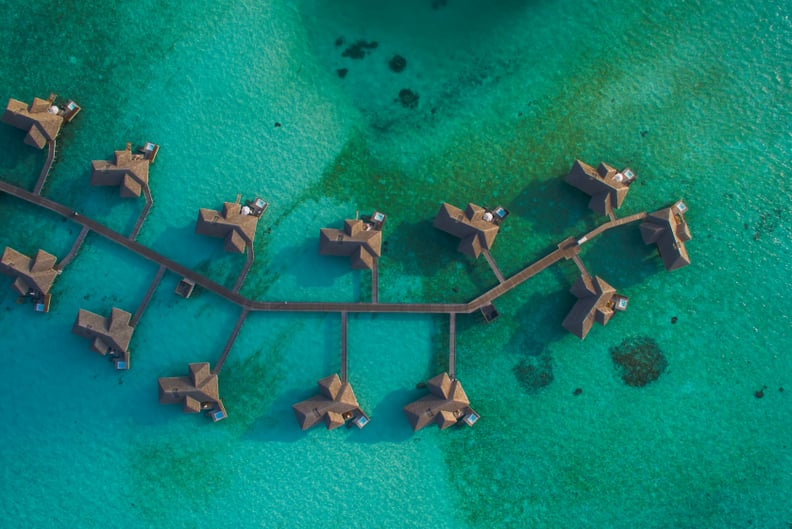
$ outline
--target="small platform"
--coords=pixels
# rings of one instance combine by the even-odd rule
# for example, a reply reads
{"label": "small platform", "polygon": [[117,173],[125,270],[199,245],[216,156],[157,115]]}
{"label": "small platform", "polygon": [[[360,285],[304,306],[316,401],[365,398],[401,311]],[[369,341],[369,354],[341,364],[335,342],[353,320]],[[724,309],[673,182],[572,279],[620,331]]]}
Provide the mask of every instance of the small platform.
{"label": "small platform", "polygon": [[159,145],[155,144],[151,142],[146,142],[146,144],[138,149],[138,152],[142,154],[144,159],[148,160],[149,162],[153,164],[158,153],[159,149]]}
{"label": "small platform", "polygon": [[486,322],[490,322],[494,320],[499,316],[499,312],[491,302],[490,304],[483,306],[480,310]]}
{"label": "small platform", "polygon": [[242,209],[243,214],[247,214],[252,215],[258,217],[262,215],[268,209],[269,203],[265,200],[257,196],[254,200],[248,200],[245,205]]}
{"label": "small platform", "polygon": [[190,298],[190,297],[194,290],[195,286],[195,282],[191,280],[186,278],[182,278],[177,285],[174,292],[178,295],[186,299]]}
{"label": "small platform", "polygon": [[65,122],[71,122],[74,117],[81,111],[81,107],[77,103],[72,100],[69,100],[63,109],[60,109],[59,113],[63,118]]}

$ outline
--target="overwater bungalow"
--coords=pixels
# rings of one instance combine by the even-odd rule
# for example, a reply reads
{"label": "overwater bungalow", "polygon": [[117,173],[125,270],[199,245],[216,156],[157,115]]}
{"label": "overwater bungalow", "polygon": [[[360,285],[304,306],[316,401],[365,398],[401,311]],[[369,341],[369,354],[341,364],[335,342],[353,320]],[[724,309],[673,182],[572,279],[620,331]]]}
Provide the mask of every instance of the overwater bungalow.
{"label": "overwater bungalow", "polygon": [[329,431],[345,424],[353,424],[359,428],[363,428],[369,421],[369,417],[363,412],[358,403],[351,385],[347,382],[342,382],[337,373],[320,380],[318,383],[320,394],[293,405],[294,412],[302,430],[306,430],[323,420]]}
{"label": "overwater bungalow", "polygon": [[7,246],[0,259],[0,272],[14,278],[12,286],[20,295],[25,296],[29,295],[40,296],[48,294],[59,272],[55,267],[57,257],[43,250],[39,249],[35,256],[31,258]]}
{"label": "overwater bungalow", "polygon": [[665,267],[669,271],[689,265],[691,262],[684,244],[691,239],[691,234],[687,223],[684,218],[684,213],[688,210],[684,201],[680,200],[673,205],[654,212],[648,215],[640,226],[641,235],[645,244],[656,244]]}
{"label": "overwater bungalow", "polygon": [[63,123],[70,121],[79,112],[80,108],[75,102],[69,101],[62,109],[55,104],[56,95],[52,93],[48,99],[43,99],[35,97],[30,105],[10,97],[1,121],[17,128],[28,131],[24,141],[27,144],[40,149],[46,146],[48,142],[53,141],[57,136]]}
{"label": "overwater bungalow", "polygon": [[323,255],[349,256],[352,269],[372,269],[377,258],[381,256],[382,233],[381,229],[386,215],[376,212],[366,220],[354,219],[345,220],[343,229],[324,228],[320,229],[320,238],[319,251]]}
{"label": "overwater bungalow", "polygon": [[462,422],[471,426],[479,419],[479,415],[470,406],[469,400],[460,383],[457,379],[453,379],[445,372],[430,379],[426,384],[430,394],[409,404],[403,408],[413,430],[417,431],[431,424],[437,424],[441,430]]}
{"label": "overwater bungalow", "polygon": [[239,195],[234,203],[224,202],[222,212],[210,209],[200,208],[196,226],[196,233],[225,239],[224,247],[227,252],[244,253],[245,249],[248,244],[252,246],[259,217],[254,212],[249,206],[241,206]]}
{"label": "overwater bungalow", "polygon": [[215,422],[226,418],[227,414],[219,395],[218,376],[211,372],[209,363],[189,363],[189,372],[188,376],[172,377],[162,377],[158,378],[159,394],[159,403],[164,404],[173,404],[182,403],[182,409],[184,413],[205,413]]}
{"label": "overwater bungalow", "polygon": [[575,304],[562,323],[563,327],[583,340],[591,329],[595,320],[603,326],[608,323],[615,311],[627,310],[628,298],[617,294],[615,289],[601,278],[597,276],[592,277],[586,274],[582,274],[570,290],[578,299]]}
{"label": "overwater bungalow", "polygon": [[91,184],[95,186],[120,186],[120,196],[127,198],[139,197],[144,187],[148,186],[149,174],[149,167],[154,149],[142,149],[138,152],[132,152],[132,143],[127,143],[125,150],[114,151],[114,161],[100,160],[92,160]]}
{"label": "overwater bungalow", "polygon": [[500,222],[508,215],[508,211],[501,207],[491,210],[469,203],[465,211],[447,203],[443,203],[434,220],[434,227],[451,234],[461,239],[457,250],[476,259],[485,250],[490,250],[499,230]]}
{"label": "overwater bungalow", "polygon": [[607,164],[601,163],[596,169],[577,159],[565,179],[568,183],[591,196],[589,204],[590,209],[601,215],[610,215],[616,209],[620,207],[627,194],[630,184],[636,180],[636,174],[628,168],[619,171]]}
{"label": "overwater bungalow", "polygon": [[91,349],[99,354],[110,357],[114,362],[116,369],[123,370],[130,369],[130,352],[128,348],[134,329],[130,324],[131,314],[118,308],[112,308],[110,317],[104,317],[80,308],[72,329],[73,333],[91,340]]}

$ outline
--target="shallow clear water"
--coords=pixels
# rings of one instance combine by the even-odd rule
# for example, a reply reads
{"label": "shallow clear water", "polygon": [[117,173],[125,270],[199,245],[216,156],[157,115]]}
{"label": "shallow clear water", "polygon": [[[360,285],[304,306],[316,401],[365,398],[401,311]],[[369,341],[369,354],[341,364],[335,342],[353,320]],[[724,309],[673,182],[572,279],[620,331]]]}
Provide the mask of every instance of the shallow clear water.
{"label": "shallow clear water", "polygon": [[[578,269],[563,261],[497,300],[501,318],[486,325],[478,314],[457,317],[457,373],[482,420],[473,428],[411,432],[400,408],[421,394],[414,384],[446,369],[448,321],[444,316],[349,315],[350,380],[372,422],[365,430],[299,431],[290,406],[315,392],[315,381],[338,370],[339,315],[250,314],[219,377],[229,419],[216,424],[157,403],[156,378],[186,373],[188,362],[217,360],[240,309],[204,291],[187,301],[171,294],[179,278],[167,273],[132,337],[132,370],[120,374],[69,330],[79,307],[105,314],[114,306],[134,312],[157,268],[93,234],[55,284],[52,312],[37,315],[0,280],[0,353],[6,379],[0,392],[6,407],[0,463],[0,519],[5,527],[313,527],[683,527],[787,528],[792,521],[792,399],[791,216],[792,25],[786,0],[739,6],[730,2],[557,2],[389,1],[195,2],[179,10],[162,1],[57,3],[6,0],[0,35],[8,51],[0,57],[3,96],[27,100],[54,91],[83,105],[83,112],[61,132],[56,164],[42,193],[123,232],[130,230],[143,204],[88,185],[89,160],[106,158],[129,141],[162,145],[150,175],[155,204],[137,240],[230,287],[245,258],[223,253],[222,242],[193,234],[196,210],[244,195],[264,195],[272,204],[259,226],[254,265],[241,293],[262,300],[352,301],[368,297],[369,276],[349,269],[345,260],[318,256],[317,230],[374,208],[389,213],[380,276],[380,301],[467,301],[496,283],[487,265],[455,253],[456,242],[430,227],[440,202],[502,204],[511,210],[492,253],[507,276],[546,253],[556,242],[601,223],[562,178],[574,159],[631,166],[640,175],[618,215],[656,209],[684,196],[689,206],[691,266],[668,274],[633,225],[609,232],[586,246],[581,255],[588,268],[630,297],[630,309],[581,341],[561,328]],[[63,257],[80,229],[8,196],[0,196],[0,244],[32,255],[39,247]],[[627,337],[652,337],[667,358],[668,368],[656,381],[637,389],[622,382],[608,352]],[[23,132],[1,125],[0,178],[31,189],[46,155],[22,144]],[[357,40],[379,43],[358,60],[341,56]],[[387,61],[396,53],[408,60],[404,72],[390,72]],[[403,88],[419,94],[415,109],[397,101]]]}

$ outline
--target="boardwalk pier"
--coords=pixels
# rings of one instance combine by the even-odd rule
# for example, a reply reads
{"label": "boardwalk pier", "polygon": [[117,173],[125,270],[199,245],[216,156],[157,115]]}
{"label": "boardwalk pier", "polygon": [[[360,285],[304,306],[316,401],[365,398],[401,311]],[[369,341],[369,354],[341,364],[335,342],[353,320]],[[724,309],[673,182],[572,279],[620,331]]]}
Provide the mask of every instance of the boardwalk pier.
{"label": "boardwalk pier", "polygon": [[245,307],[242,311],[238,319],[232,332],[227,341],[223,351],[215,366],[212,370],[212,374],[218,374],[221,370],[234,343],[248,314],[249,310]]}
{"label": "boardwalk pier", "polygon": [[141,304],[130,321],[132,327],[136,326],[147,306],[153,294],[165,273],[167,269],[164,265],[160,265],[158,270],[147,291]]}

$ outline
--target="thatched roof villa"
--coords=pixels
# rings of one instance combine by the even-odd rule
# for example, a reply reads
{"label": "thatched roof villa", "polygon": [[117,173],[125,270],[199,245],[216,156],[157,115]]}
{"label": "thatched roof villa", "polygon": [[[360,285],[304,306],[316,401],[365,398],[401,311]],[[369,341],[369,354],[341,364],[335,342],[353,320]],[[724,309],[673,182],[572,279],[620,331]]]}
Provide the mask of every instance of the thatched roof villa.
{"label": "thatched roof villa", "polygon": [[0,259],[0,273],[14,277],[12,287],[22,296],[32,293],[36,295],[44,295],[48,294],[59,272],[55,268],[56,256],[40,249],[32,259],[25,255],[18,252],[10,247],[6,247]]}
{"label": "thatched roof villa", "polygon": [[417,431],[431,424],[437,424],[441,430],[458,423],[462,421],[471,426],[478,420],[479,416],[470,406],[468,398],[458,380],[450,378],[447,373],[442,373],[427,381],[427,386],[430,394],[405,406],[404,411],[414,431]]}
{"label": "thatched roof villa", "polygon": [[211,373],[209,363],[189,363],[189,372],[188,376],[172,377],[162,377],[158,378],[159,394],[159,403],[164,404],[182,403],[182,409],[184,413],[196,413],[205,412],[216,422],[228,416],[219,395],[218,375]]}
{"label": "thatched roof villa", "polygon": [[120,196],[127,198],[132,198],[140,196],[144,186],[148,186],[150,160],[142,153],[133,153],[131,143],[127,143],[125,150],[114,151],[114,161],[100,160],[92,160],[91,184],[95,186],[120,186]]}
{"label": "thatched roof villa", "polygon": [[343,229],[324,228],[320,229],[319,252],[323,255],[349,256],[352,269],[372,269],[377,258],[381,256],[382,235],[381,223],[367,222],[357,219],[344,221]]}
{"label": "thatched roof villa", "polygon": [[360,408],[351,385],[347,382],[342,382],[337,373],[320,380],[318,383],[320,394],[293,405],[294,412],[302,430],[306,430],[323,420],[328,430],[333,429],[346,424],[350,421],[359,428],[363,428],[369,421],[369,417]]}
{"label": "thatched roof villa", "polygon": [[104,356],[108,355],[114,360],[116,369],[130,369],[130,352],[128,348],[134,329],[129,323],[132,316],[129,312],[113,307],[110,317],[104,317],[80,308],[72,329],[72,333],[92,340],[91,349]]}
{"label": "thatched roof villa", "polygon": [[257,224],[259,217],[253,214],[249,207],[240,205],[239,197],[235,203],[224,202],[222,212],[204,208],[200,208],[196,226],[196,233],[225,239],[225,250],[229,252],[244,253],[247,244],[253,244]]}
{"label": "thatched roof villa", "polygon": [[461,239],[457,250],[476,259],[482,251],[490,249],[499,230],[499,217],[491,211],[471,203],[470,202],[464,212],[460,209],[447,203],[443,203],[434,220],[434,227],[451,234]]}
{"label": "thatched roof villa", "polygon": [[616,310],[626,310],[628,301],[626,297],[617,294],[615,289],[601,278],[597,276],[590,277],[586,274],[582,274],[570,290],[578,299],[575,304],[562,323],[563,327],[583,340],[591,329],[595,321],[604,326],[608,323]]}
{"label": "thatched roof villa", "polygon": [[605,163],[601,163],[596,169],[577,159],[565,179],[568,183],[591,196],[589,207],[600,215],[610,215],[616,209],[620,207],[627,194],[630,184],[635,181],[636,176],[629,168],[619,171]]}
{"label": "thatched roof villa", "polygon": [[34,98],[30,105],[10,97],[1,121],[17,128],[28,131],[24,141],[29,145],[41,149],[56,138],[64,122],[69,122],[80,111],[80,107],[73,101],[68,101],[64,108],[59,108],[55,103],[56,95],[52,93],[48,99]]}
{"label": "thatched roof villa", "polygon": [[649,214],[644,220],[640,226],[641,235],[645,244],[656,244],[665,267],[669,271],[686,266],[691,262],[684,243],[691,239],[690,231],[687,223],[684,218],[684,213],[688,210],[684,201],[680,200],[673,205]]}

